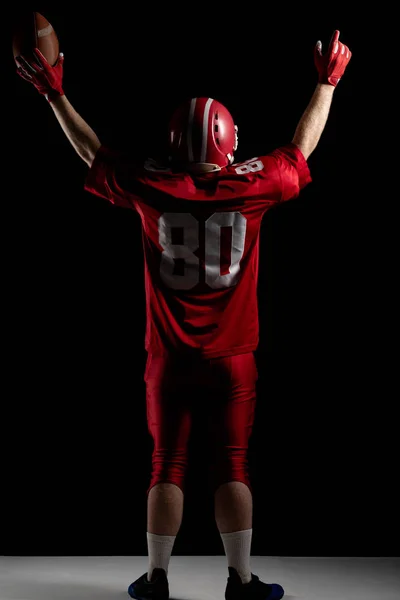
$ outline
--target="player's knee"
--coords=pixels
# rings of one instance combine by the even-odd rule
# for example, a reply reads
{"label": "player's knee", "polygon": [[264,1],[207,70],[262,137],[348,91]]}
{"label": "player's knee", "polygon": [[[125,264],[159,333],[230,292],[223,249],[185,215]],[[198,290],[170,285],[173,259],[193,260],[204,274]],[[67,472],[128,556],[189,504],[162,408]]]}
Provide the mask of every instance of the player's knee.
{"label": "player's knee", "polygon": [[150,485],[147,494],[151,489],[151,488],[160,483],[172,483],[184,491],[184,484],[185,476],[188,464],[188,461],[186,452],[182,450],[158,450],[153,452],[152,463],[152,475]]}
{"label": "player's knee", "polygon": [[231,451],[231,449],[226,449],[219,458],[219,459],[211,469],[211,484],[215,491],[222,484],[234,481],[242,482],[251,489],[247,453],[246,449]]}
{"label": "player's knee", "polygon": [[184,495],[185,492],[185,486],[184,477],[183,477],[178,480],[173,480],[175,481],[169,480],[167,481],[163,479],[161,480],[157,480],[156,478],[152,477],[150,484],[147,490],[147,496],[148,496],[151,490],[156,486],[161,484],[165,484],[167,483],[172,484],[179,488]]}

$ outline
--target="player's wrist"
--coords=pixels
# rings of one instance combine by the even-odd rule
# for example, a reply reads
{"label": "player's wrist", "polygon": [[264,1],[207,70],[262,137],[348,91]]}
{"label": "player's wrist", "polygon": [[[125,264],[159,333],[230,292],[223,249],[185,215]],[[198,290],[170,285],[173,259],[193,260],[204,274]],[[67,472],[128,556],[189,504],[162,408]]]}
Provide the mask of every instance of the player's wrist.
{"label": "player's wrist", "polygon": [[336,86],[334,84],[327,82],[321,81],[320,80],[316,86],[325,92],[328,92],[333,93],[335,89]]}
{"label": "player's wrist", "polygon": [[58,99],[65,95],[64,91],[62,90],[49,90],[45,95],[49,103],[56,103]]}
{"label": "player's wrist", "polygon": [[318,79],[318,83],[322,85],[326,85],[332,87],[336,87],[337,84],[340,79],[340,78],[329,76],[325,72],[324,74],[320,74]]}

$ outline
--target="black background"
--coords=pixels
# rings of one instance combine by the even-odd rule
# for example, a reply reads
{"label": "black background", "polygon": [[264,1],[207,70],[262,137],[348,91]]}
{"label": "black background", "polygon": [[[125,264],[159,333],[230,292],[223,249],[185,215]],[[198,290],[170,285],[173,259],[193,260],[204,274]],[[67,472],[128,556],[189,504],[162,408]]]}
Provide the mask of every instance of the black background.
{"label": "black background", "polygon": [[[336,91],[327,126],[309,162],[314,182],[295,200],[268,212],[261,234],[259,294],[260,317],[259,398],[250,451],[250,465],[254,488],[253,555],[395,556],[395,463],[396,339],[390,301],[393,275],[389,266],[394,224],[386,206],[377,210],[374,164],[366,138],[364,58],[368,41],[362,20],[332,7],[324,14],[283,6],[273,10],[263,4],[158,7],[102,8],[81,13],[67,4],[58,10],[37,6],[56,29],[65,57],[63,86],[70,101],[106,144],[124,146],[141,154],[163,154],[167,120],[180,98],[201,95],[215,97],[228,107],[239,127],[238,161],[262,154],[289,141],[317,83],[312,47],[321,38],[324,52],[336,27],[354,55]],[[45,99],[16,75],[11,50],[12,23],[18,11],[10,12],[8,36],[3,36],[3,135],[2,246],[3,353],[1,418],[3,523],[0,540],[2,554],[146,554],[146,494],[150,473],[152,444],[147,432],[143,381],[145,316],[140,221],[135,213],[116,208],[82,190],[87,168],[71,148]],[[183,524],[175,545],[175,554],[218,554],[223,551],[213,518],[212,501],[202,483],[206,478],[201,461],[202,431],[194,429]]]}

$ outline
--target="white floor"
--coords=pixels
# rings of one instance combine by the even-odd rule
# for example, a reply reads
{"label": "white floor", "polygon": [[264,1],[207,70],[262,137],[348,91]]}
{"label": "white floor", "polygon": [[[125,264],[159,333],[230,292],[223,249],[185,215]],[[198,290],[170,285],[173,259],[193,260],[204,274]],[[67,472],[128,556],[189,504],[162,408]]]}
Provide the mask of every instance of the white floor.
{"label": "white floor", "polygon": [[[16,557],[0,556],[0,600],[129,600],[127,589],[129,584],[147,570],[147,557]],[[278,582],[286,589],[285,600],[400,600],[400,558],[331,558],[265,557],[253,556],[251,560],[252,572],[258,575],[264,582]],[[170,600],[224,600],[227,572],[225,556],[172,556],[169,569]]]}

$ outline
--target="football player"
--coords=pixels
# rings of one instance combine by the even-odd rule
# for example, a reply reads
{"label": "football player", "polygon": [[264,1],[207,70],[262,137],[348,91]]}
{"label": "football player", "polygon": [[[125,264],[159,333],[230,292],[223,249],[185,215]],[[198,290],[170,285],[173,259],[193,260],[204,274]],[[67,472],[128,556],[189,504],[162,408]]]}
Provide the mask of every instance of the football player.
{"label": "football player", "polygon": [[148,570],[128,587],[131,598],[165,600],[169,598],[168,566],[183,512],[185,474],[188,464],[188,441],[194,416],[200,407],[208,419],[204,447],[198,450],[204,454],[208,440],[212,444],[211,461],[201,478],[208,477],[215,499],[215,517],[226,555],[229,572],[225,595],[226,600],[278,600],[285,594],[281,585],[263,582],[251,572],[250,564],[252,531],[252,491],[247,462],[248,444],[254,420],[257,374],[255,355],[259,337],[257,285],[261,220],[270,207],[297,197],[311,179],[307,160],[316,147],[325,128],[335,89],[352,57],[349,48],[340,41],[336,29],[324,54],[319,41],[313,50],[318,79],[310,101],[299,121],[291,141],[269,153],[235,164],[239,133],[229,110],[216,99],[205,97],[190,98],[177,107],[170,120],[169,133],[170,162],[162,166],[151,160],[139,162],[113,148],[103,145],[93,130],[74,109],[63,91],[63,54],[52,67],[36,48],[33,57],[18,56],[18,73],[44,95],[71,144],[88,166],[85,189],[120,207],[137,211],[141,218],[145,277],[146,323],[145,348],[148,354],[145,372],[148,429],[153,439],[152,468],[147,499]]}

